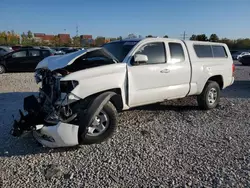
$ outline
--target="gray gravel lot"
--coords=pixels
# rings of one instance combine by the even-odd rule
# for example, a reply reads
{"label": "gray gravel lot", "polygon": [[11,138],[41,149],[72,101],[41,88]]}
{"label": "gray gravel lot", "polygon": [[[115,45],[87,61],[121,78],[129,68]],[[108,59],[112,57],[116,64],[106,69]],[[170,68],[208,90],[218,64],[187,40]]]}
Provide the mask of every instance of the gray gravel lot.
{"label": "gray gravel lot", "polygon": [[[0,75],[0,178],[0,187],[105,187],[250,187],[250,82],[250,67],[243,67],[236,63],[236,81],[234,85],[224,91],[220,106],[216,109],[209,111],[200,111],[197,107],[195,98],[191,97],[184,99],[167,102],[163,104],[142,107],[119,114],[119,127],[116,133],[112,138],[101,144],[69,149],[49,149],[40,147],[29,135],[24,138],[14,138],[9,133],[12,120],[12,114],[17,115],[17,110],[22,107],[23,97],[37,91],[37,87],[33,80],[33,73],[13,73]],[[51,177],[50,171],[57,173]]]}

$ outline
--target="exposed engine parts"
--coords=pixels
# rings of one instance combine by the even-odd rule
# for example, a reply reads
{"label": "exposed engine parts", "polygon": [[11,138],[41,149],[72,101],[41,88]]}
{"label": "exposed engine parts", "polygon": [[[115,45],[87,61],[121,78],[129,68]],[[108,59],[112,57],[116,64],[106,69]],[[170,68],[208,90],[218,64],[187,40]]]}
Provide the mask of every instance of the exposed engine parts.
{"label": "exposed engine parts", "polygon": [[[60,83],[60,79],[61,75],[57,72],[51,72],[47,70],[38,70],[35,75],[35,78],[37,83],[41,82],[42,87],[39,90],[39,94],[36,98],[34,95],[26,97],[24,100],[24,110],[29,113],[25,116],[20,109],[20,120],[14,122],[12,134],[15,136],[19,136],[23,131],[27,131],[35,129],[35,125],[40,124],[45,124],[43,123],[54,125],[61,121],[61,122],[68,123],[72,121],[77,117],[77,113],[73,113],[73,112],[69,104],[66,101],[66,105],[63,106],[62,101],[68,100],[68,96],[67,92],[61,99]],[[55,102],[59,101],[59,103]]]}

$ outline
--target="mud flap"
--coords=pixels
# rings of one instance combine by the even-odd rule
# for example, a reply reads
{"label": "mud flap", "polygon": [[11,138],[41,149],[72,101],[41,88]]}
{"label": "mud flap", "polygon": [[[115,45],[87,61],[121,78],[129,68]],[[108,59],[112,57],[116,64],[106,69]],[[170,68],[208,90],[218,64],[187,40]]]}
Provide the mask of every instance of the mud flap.
{"label": "mud flap", "polygon": [[83,115],[81,113],[80,118],[79,135],[79,139],[87,133],[87,129],[86,128],[90,126],[94,120],[95,116],[97,116],[106,104],[116,93],[112,92],[106,92],[97,96],[92,102],[89,106],[87,110]]}

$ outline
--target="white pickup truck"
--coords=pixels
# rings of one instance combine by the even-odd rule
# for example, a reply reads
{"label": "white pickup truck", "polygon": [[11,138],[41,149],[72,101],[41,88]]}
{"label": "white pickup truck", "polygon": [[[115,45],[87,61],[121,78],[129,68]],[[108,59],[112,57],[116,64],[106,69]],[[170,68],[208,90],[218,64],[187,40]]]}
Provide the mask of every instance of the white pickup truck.
{"label": "white pickup truck", "polygon": [[147,38],[145,39],[135,39],[115,41],[106,44],[99,48],[93,48],[79,51],[64,55],[47,57],[38,64],[36,68],[35,76],[37,83],[41,83],[40,91],[38,96],[29,96],[24,99],[24,108],[26,115],[20,110],[21,117],[19,121],[14,121],[12,133],[15,136],[19,136],[25,131],[32,131],[36,139],[45,146],[50,147],[59,147],[74,146],[80,144],[89,144],[101,142],[112,135],[117,125],[117,112],[139,106],[174,99],[183,98],[187,96],[197,96],[198,103],[201,108],[206,110],[214,108],[218,105],[220,96],[220,91],[234,83],[234,66],[230,52],[226,44],[194,41],[184,41],[175,39],[157,38]]}

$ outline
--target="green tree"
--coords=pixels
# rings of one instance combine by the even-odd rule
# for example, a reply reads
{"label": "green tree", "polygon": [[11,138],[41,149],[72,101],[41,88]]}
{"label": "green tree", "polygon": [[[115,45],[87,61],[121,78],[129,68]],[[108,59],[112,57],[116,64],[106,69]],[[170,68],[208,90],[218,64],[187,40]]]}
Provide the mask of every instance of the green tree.
{"label": "green tree", "polygon": [[76,47],[80,47],[81,46],[80,41],[80,37],[79,36],[75,36],[72,38],[73,46]]}
{"label": "green tree", "polygon": [[199,41],[208,41],[208,39],[206,35],[204,34],[199,34],[201,35],[197,35],[196,39]]}
{"label": "green tree", "polygon": [[227,44],[230,49],[232,49],[236,47],[237,48],[234,41],[227,38],[223,38],[219,40],[219,42]]}
{"label": "green tree", "polygon": [[146,38],[150,38],[154,36],[151,35],[147,35]]}
{"label": "green tree", "polygon": [[110,41],[116,41],[118,39],[114,38],[110,38]]}
{"label": "green tree", "polygon": [[31,31],[30,30],[27,32],[27,36],[29,39],[33,38],[33,35]]}
{"label": "green tree", "polygon": [[132,39],[132,38],[136,38],[138,37],[134,34],[133,33],[129,34],[127,38]]}
{"label": "green tree", "polygon": [[197,36],[193,34],[190,38],[190,40],[197,40]]}
{"label": "green tree", "polygon": [[164,38],[169,38],[168,35],[165,35]]}
{"label": "green tree", "polygon": [[105,37],[98,36],[95,40],[95,42],[96,46],[100,46],[104,44],[105,42]]}
{"label": "green tree", "polygon": [[21,35],[21,41],[22,45],[27,45],[28,41],[28,38],[26,33],[25,35],[24,31]]}
{"label": "green tree", "polygon": [[59,37],[58,36],[54,36],[53,40],[52,41],[52,45],[56,47],[60,45]]}
{"label": "green tree", "polygon": [[215,34],[211,34],[209,38],[209,41],[214,42],[218,42],[219,41],[219,37]]}
{"label": "green tree", "polygon": [[4,31],[0,33],[0,45],[3,44],[1,45],[6,45],[7,43],[7,33]]}

